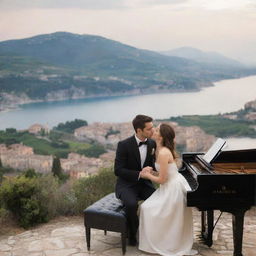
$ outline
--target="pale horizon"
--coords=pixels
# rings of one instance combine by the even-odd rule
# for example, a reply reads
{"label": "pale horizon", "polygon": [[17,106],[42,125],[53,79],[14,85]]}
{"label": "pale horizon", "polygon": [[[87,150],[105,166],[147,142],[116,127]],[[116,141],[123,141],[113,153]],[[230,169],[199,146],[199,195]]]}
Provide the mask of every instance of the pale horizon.
{"label": "pale horizon", "polygon": [[204,0],[91,0],[25,0],[0,0],[0,41],[26,38],[42,34],[47,34],[60,31],[81,34],[97,35],[123,43],[137,48],[156,51],[167,51],[182,47],[192,47],[207,52],[217,52],[227,57],[249,63],[256,63],[256,0],[218,0],[211,2]]}

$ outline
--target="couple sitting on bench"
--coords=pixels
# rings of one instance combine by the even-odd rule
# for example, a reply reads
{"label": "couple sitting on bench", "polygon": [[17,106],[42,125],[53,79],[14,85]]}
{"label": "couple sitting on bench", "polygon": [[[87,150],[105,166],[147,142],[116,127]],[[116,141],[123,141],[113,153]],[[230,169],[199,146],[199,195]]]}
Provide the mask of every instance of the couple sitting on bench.
{"label": "couple sitting on bench", "polygon": [[[123,253],[125,253],[125,240],[127,229],[123,226],[123,221],[127,221],[129,245],[134,246],[138,245],[140,250],[152,253],[171,256],[186,255],[194,255],[198,253],[192,249],[193,241],[193,230],[192,209],[186,206],[186,192],[191,189],[186,180],[178,171],[175,160],[176,160],[175,143],[174,141],[175,135],[173,128],[167,124],[161,124],[154,129],[152,118],[144,115],[137,115],[133,121],[133,126],[136,134],[118,143],[115,162],[115,175],[117,176],[116,193],[116,197],[121,200],[124,206],[122,211],[116,199],[113,200],[113,195],[109,195],[112,199],[115,205],[116,209],[112,215],[112,224],[111,217],[105,218],[105,224],[102,223],[101,227],[105,225],[105,230],[117,231],[122,233],[123,249]],[[139,200],[144,200],[140,209],[140,216],[137,215]],[[160,184],[159,188],[155,190],[152,182]],[[85,214],[85,225],[88,220]],[[137,240],[137,232],[139,228],[139,236]],[[113,226],[112,228],[106,225]]]}

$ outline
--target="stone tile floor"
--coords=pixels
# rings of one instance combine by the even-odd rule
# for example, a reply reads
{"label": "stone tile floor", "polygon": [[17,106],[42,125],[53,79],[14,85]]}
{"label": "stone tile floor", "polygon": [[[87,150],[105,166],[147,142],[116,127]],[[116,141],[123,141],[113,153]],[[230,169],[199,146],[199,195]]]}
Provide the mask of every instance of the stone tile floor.
{"label": "stone tile floor", "polygon": [[[0,256],[86,256],[90,255],[97,256],[115,256],[122,255],[120,240],[120,233],[108,232],[105,237],[104,231],[98,230],[92,230],[91,243],[91,251],[87,252],[84,229],[82,217],[62,217],[24,232],[10,236],[8,235],[0,236]],[[200,228],[200,217],[199,212],[193,209],[194,221],[194,248],[198,250],[198,256],[233,256],[232,219],[230,214],[226,213],[223,214],[214,231],[213,238],[213,245],[210,249],[199,240]],[[255,208],[246,213],[244,228],[243,256],[256,256],[256,212]],[[126,256],[140,256],[153,255],[144,253],[135,247],[127,246]],[[214,215],[218,216],[218,210]]]}

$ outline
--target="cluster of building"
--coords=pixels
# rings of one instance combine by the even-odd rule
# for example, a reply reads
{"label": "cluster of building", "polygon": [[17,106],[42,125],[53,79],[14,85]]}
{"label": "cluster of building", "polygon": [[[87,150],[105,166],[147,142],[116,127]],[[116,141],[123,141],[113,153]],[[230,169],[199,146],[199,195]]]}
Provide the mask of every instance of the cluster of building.
{"label": "cluster of building", "polygon": [[[109,167],[113,165],[115,155],[115,151],[118,141],[126,138],[130,136],[134,133],[131,123],[95,123],[75,129],[74,136],[81,141],[97,142],[103,145],[108,149],[107,153],[103,154],[98,158],[93,158],[75,153],[70,153],[67,158],[62,158],[60,159],[62,170],[70,175],[70,177],[79,178],[95,174],[102,168]],[[48,173],[52,171],[53,156],[49,155],[39,155],[34,153],[33,148],[20,144],[14,144],[7,146],[4,144],[0,144],[0,156],[3,166],[8,166],[12,168],[20,170],[33,169],[41,173]],[[206,151],[212,144],[215,139],[214,136],[208,135],[201,129],[198,127],[181,127],[174,123],[170,124],[174,126],[177,135],[176,142],[183,145],[186,151]],[[40,135],[42,132],[49,133],[49,127],[38,124],[34,124],[27,130],[33,134]]]}
{"label": "cluster of building", "polygon": [[[95,141],[108,147],[109,148],[115,149],[117,145],[118,141],[122,140],[134,134],[134,132],[131,122],[127,123],[95,123],[85,126],[79,128],[75,130],[74,135],[76,138],[82,141]],[[176,143],[183,146],[186,151],[206,151],[211,146],[215,139],[215,137],[211,135],[206,134],[202,129],[196,126],[186,127],[178,126],[178,124],[174,122],[167,122],[174,127],[176,134]],[[156,126],[159,122],[154,122]]]}
{"label": "cluster of building", "polygon": [[[52,170],[53,156],[49,155],[39,155],[34,153],[33,148],[20,144],[14,144],[7,146],[4,144],[0,144],[0,155],[1,161],[3,166],[7,166],[17,170],[22,170],[33,169],[41,173],[50,173]],[[98,158],[91,158],[81,155],[74,153],[70,153],[67,158],[60,158],[61,165],[63,172],[67,173],[73,178],[79,178],[88,176],[97,173],[101,167],[111,167],[114,156],[114,152],[110,152],[102,155]]]}

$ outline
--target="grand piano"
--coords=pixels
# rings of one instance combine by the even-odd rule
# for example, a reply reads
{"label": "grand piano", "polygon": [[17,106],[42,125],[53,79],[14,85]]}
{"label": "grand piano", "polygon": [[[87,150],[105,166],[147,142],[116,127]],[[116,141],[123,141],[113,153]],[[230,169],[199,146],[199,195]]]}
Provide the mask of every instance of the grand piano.
{"label": "grand piano", "polygon": [[187,206],[198,208],[201,213],[201,234],[204,241],[209,247],[212,245],[212,234],[218,219],[214,225],[214,210],[218,210],[222,212],[227,212],[232,214],[233,237],[234,247],[233,256],[242,256],[243,225],[245,212],[256,204],[256,149],[224,151],[220,147],[208,160],[205,153],[182,153],[182,166],[179,172],[186,178],[192,190],[187,192]]}

